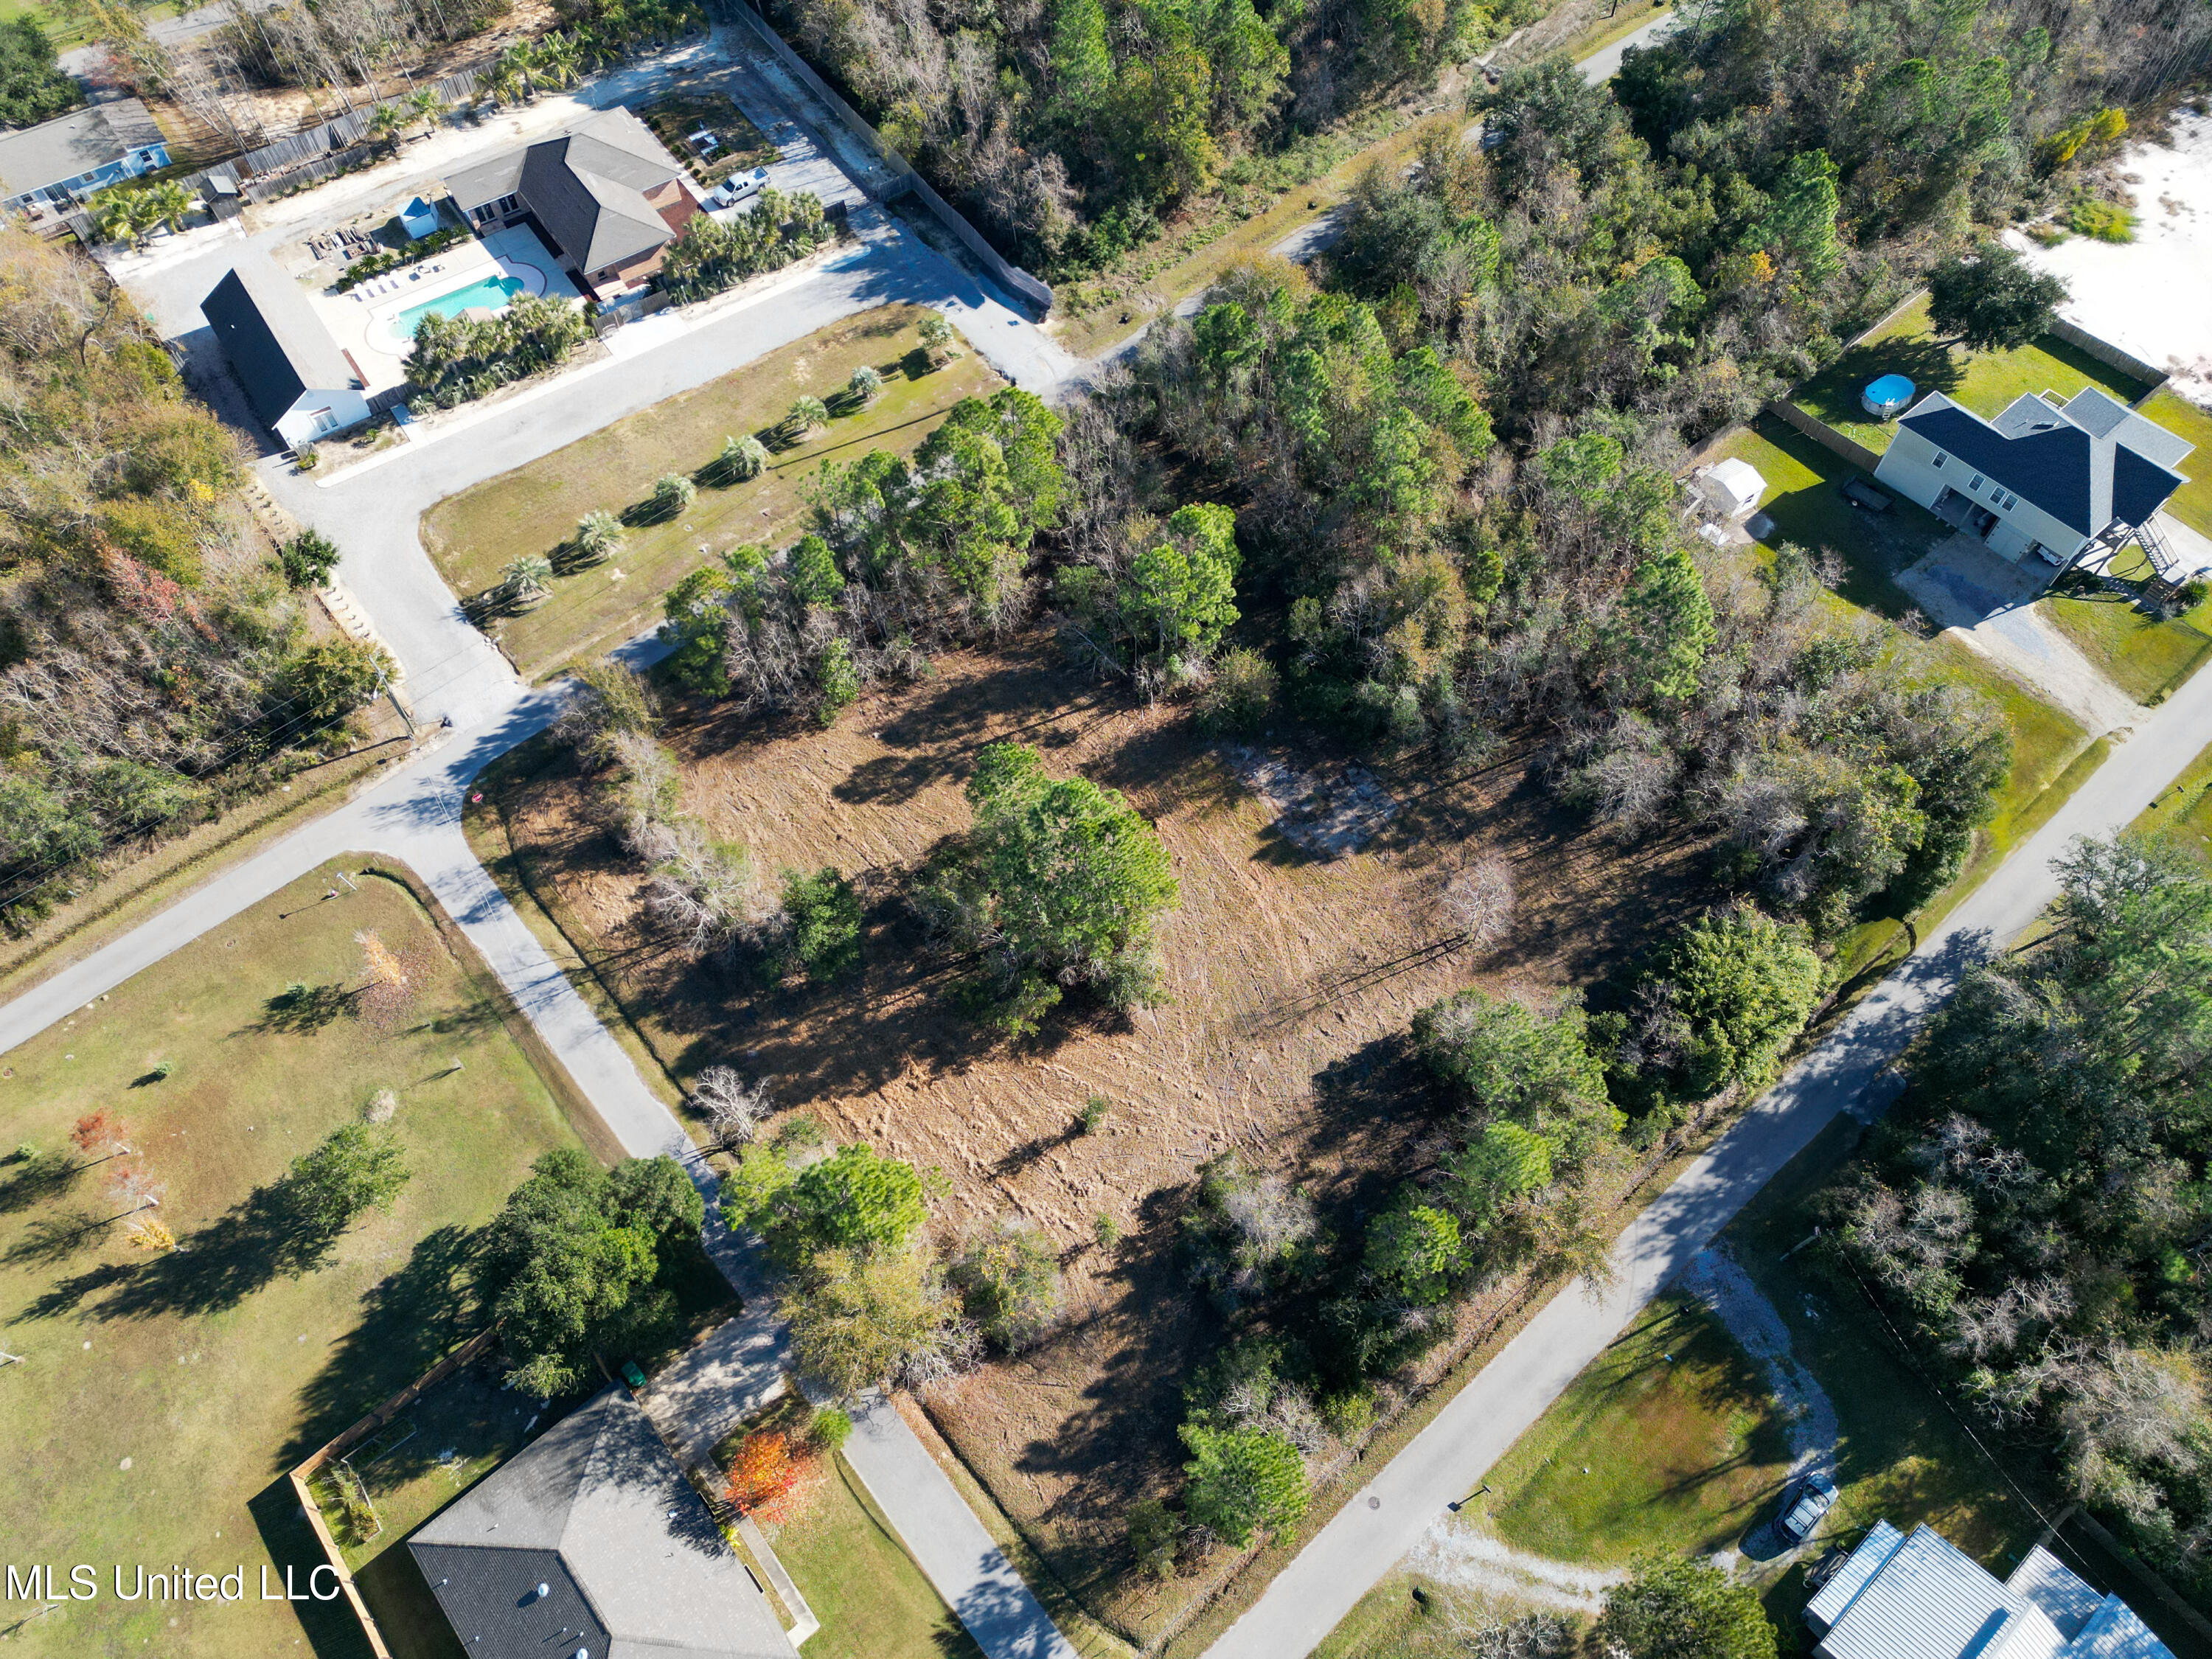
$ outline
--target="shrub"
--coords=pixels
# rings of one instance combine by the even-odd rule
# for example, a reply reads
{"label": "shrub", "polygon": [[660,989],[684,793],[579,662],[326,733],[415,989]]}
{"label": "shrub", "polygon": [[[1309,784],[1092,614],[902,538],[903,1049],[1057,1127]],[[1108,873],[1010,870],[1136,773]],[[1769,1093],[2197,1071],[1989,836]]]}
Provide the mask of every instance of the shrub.
{"label": "shrub", "polygon": [[1200,723],[1210,732],[1249,736],[1259,731],[1273,712],[1279,686],[1278,673],[1267,659],[1253,650],[1239,647],[1227,652],[1214,666],[1211,678],[1198,696],[1197,710]]}
{"label": "shrub", "polygon": [[313,471],[319,464],[320,456],[319,448],[310,441],[296,447],[294,453],[294,462],[297,471],[305,472]]}
{"label": "shrub", "polygon": [[556,737],[574,749],[589,765],[602,766],[615,759],[617,740],[625,737],[649,743],[659,726],[658,701],[645,678],[611,656],[581,665],[571,671],[575,690],[554,729]]}
{"label": "shrub", "polygon": [[861,964],[860,928],[863,912],[860,897],[849,881],[837,870],[827,866],[810,877],[793,873],[787,878],[782,900],[788,956],[805,973],[810,983],[828,984],[853,975]]}
{"label": "shrub", "polygon": [[1087,1097],[1078,1115],[1079,1125],[1082,1133],[1087,1134],[1097,1133],[1103,1127],[1110,1109],[1110,1103],[1103,1094],[1093,1093]]}
{"label": "shrub", "polygon": [[2084,197],[2069,206],[2066,215],[2067,224],[2075,233],[2109,243],[2124,244],[2134,240],[2137,217],[2132,211],[2117,204]]}
{"label": "shrub", "polygon": [[1102,1249],[1111,1249],[1118,1243],[1122,1235],[1119,1224],[1110,1213],[1100,1211],[1094,1218],[1093,1231],[1095,1241]]}
{"label": "shrub", "polygon": [[584,561],[592,564],[601,562],[620,550],[627,538],[618,517],[605,509],[596,509],[583,515],[579,520],[573,543]]}
{"label": "shrub", "polygon": [[1225,1542],[1240,1548],[1249,1544],[1258,1528],[1279,1529],[1295,1522],[1305,1511],[1310,1499],[1304,1458],[1295,1445],[1279,1434],[1253,1429],[1218,1430],[1187,1422],[1178,1431],[1193,1457],[1184,1467],[1188,1481],[1184,1506],[1192,1521],[1211,1529]]}
{"label": "shrub", "polygon": [[921,343],[933,364],[943,362],[948,356],[954,331],[950,321],[939,313],[931,312],[922,319],[918,326],[918,335]]}
{"label": "shrub", "polygon": [[798,1475],[788,1437],[780,1430],[768,1429],[753,1431],[741,1443],[732,1461],[727,1488],[732,1503],[746,1515],[771,1507],[791,1492]]}
{"label": "shrub", "polygon": [[1432,1304],[1443,1299],[1456,1279],[1465,1273],[1470,1261],[1457,1222],[1450,1214],[1428,1205],[1401,1202],[1376,1218],[1369,1225],[1361,1262],[1363,1273],[1391,1298],[1416,1307]]}
{"label": "shrub", "polygon": [[690,477],[681,473],[671,472],[663,475],[657,480],[647,504],[649,511],[658,520],[671,520],[689,510],[696,500],[696,486]]}
{"label": "shrub", "polygon": [[860,680],[849,641],[842,636],[829,641],[815,669],[817,699],[815,714],[818,724],[825,729],[834,725],[840,714],[857,699],[860,688]]}
{"label": "shrub", "polygon": [[1166,1504],[1156,1498],[1141,1500],[1129,1510],[1126,1531],[1132,1554],[1139,1570],[1155,1579],[1165,1580],[1174,1575],[1181,1525]]}
{"label": "shrub", "polygon": [[719,478],[728,484],[744,482],[758,477],[767,465],[769,453],[758,438],[749,434],[726,436],[714,464],[714,469]]}
{"label": "shrub", "polygon": [[1651,1556],[1638,1561],[1627,1583],[1613,1589],[1593,1632],[1601,1651],[1632,1653],[1639,1659],[1774,1659],[1778,1648],[1776,1632],[1754,1591],[1710,1562]]}
{"label": "shrub", "polygon": [[2181,608],[2185,611],[2192,610],[2203,604],[2208,598],[2212,598],[2212,580],[2200,576],[2184,582],[2179,590],[2178,598]]}
{"label": "shrub", "polygon": [[1182,1224],[1190,1280],[1207,1291],[1218,1305],[1228,1310],[1289,1280],[1307,1275],[1315,1267],[1318,1223],[1310,1200],[1279,1176],[1258,1175],[1232,1150],[1200,1167],[1197,1194]]}
{"label": "shrub", "polygon": [[1060,1310],[1061,1284],[1054,1251],[1049,1240],[1020,1217],[1002,1217],[999,1221],[971,1235],[948,1267],[948,1278],[962,1292],[965,1313],[989,1341],[1006,1352],[1016,1352],[1034,1344],[1051,1325]]}
{"label": "shrub", "polygon": [[817,1409],[810,1421],[809,1438],[815,1446],[826,1452],[835,1452],[840,1449],[850,1437],[854,1425],[849,1413],[839,1407],[832,1406]]}
{"label": "shrub", "polygon": [[324,586],[341,559],[337,545],[319,532],[310,528],[279,550],[280,565],[288,585],[296,590]]}

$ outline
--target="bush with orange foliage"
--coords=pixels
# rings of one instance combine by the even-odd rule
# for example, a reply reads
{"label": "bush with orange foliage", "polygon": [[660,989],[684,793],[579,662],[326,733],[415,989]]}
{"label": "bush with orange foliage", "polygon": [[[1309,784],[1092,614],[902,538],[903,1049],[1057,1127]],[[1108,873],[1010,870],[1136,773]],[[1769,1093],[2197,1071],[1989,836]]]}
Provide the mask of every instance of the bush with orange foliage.
{"label": "bush with orange foliage", "polygon": [[108,1109],[100,1108],[81,1117],[71,1128],[70,1139],[83,1156],[88,1158],[97,1158],[127,1150],[125,1127],[119,1116]]}

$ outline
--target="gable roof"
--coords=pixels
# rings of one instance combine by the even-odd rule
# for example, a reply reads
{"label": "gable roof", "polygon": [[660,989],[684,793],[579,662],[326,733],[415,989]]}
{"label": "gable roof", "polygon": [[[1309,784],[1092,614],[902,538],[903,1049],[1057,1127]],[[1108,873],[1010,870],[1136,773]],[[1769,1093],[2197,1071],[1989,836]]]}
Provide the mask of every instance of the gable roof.
{"label": "gable roof", "polygon": [[0,134],[0,189],[12,196],[66,182],[123,158],[130,151],[163,143],[161,131],[139,98],[129,97],[97,104],[22,131]]}
{"label": "gable roof", "polygon": [[256,413],[272,428],[306,391],[353,388],[358,379],[291,277],[285,275],[264,252],[250,249],[241,252],[235,265],[202,301],[202,310],[236,372]]}
{"label": "gable roof", "polygon": [[1988,422],[1937,392],[1929,393],[1903,417],[1900,423],[2083,536],[2099,535],[2113,524],[2142,525],[2187,478],[2172,470],[2195,447],[2094,388],[2085,388],[2061,406],[2026,392]]}
{"label": "gable roof", "polygon": [[1820,1637],[1816,1651],[1826,1659],[2173,1659],[2170,1652],[2118,1596],[2100,1594],[2039,1546],[2029,1552],[2008,1579],[2001,1582],[1925,1524],[1905,1536],[1886,1522],[1878,1522],[1806,1607],[1806,1617]]}
{"label": "gable roof", "polygon": [[507,154],[449,178],[447,186],[464,211],[518,192],[561,249],[586,273],[652,252],[673,239],[674,232],[643,194],[679,176],[680,167],[639,119],[625,109],[613,109],[598,114],[569,132]]}
{"label": "gable roof", "polygon": [[794,1651],[761,1589],[732,1552],[702,1502],[628,1392],[611,1387],[556,1425],[415,1533],[408,1546],[471,1659],[542,1659],[587,1648],[595,1659],[791,1659]]}

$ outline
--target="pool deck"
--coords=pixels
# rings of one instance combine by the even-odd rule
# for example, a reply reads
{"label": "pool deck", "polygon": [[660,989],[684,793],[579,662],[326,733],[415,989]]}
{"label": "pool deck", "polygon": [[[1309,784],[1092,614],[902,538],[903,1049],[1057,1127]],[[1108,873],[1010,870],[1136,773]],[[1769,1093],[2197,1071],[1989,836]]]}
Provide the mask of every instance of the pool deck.
{"label": "pool deck", "polygon": [[401,337],[395,325],[401,313],[501,275],[521,281],[524,293],[580,297],[544,245],[526,226],[514,226],[461,244],[340,295],[322,289],[308,291],[309,304],[362,374],[371,395],[401,384],[405,379],[404,361],[412,343]]}

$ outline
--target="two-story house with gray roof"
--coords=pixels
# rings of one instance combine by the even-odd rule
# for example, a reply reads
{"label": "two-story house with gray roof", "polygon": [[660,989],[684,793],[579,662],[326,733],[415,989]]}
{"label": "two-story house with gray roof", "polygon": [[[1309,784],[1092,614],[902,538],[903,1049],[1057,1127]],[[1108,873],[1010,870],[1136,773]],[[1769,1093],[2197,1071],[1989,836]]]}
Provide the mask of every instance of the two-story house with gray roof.
{"label": "two-story house with gray roof", "polygon": [[2062,403],[2024,393],[1990,422],[1937,392],[1929,393],[1900,418],[1897,432],[1875,476],[2015,563],[2033,550],[2063,568],[2098,548],[2117,549],[2136,538],[2163,569],[2166,554],[2154,522],[2165,501],[2189,479],[2176,470],[2195,446],[2092,387]]}
{"label": "two-story house with gray roof", "polygon": [[446,181],[455,203],[479,233],[520,222],[529,223],[586,294],[605,301],[635,291],[659,270],[666,248],[701,206],[685,184],[684,168],[634,114],[619,108],[601,112],[568,132],[507,154],[453,175]]}

